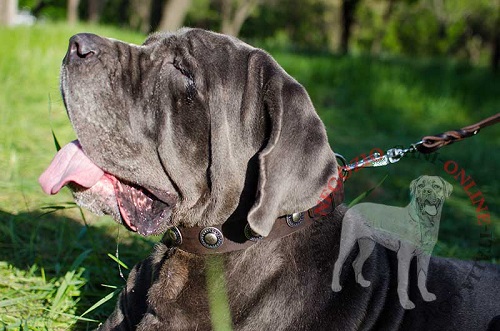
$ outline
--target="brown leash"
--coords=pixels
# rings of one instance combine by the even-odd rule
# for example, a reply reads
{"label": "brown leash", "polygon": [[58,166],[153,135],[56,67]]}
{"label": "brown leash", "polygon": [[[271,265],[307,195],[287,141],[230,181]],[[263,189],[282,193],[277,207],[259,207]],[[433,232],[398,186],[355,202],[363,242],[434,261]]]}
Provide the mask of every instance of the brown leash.
{"label": "brown leash", "polygon": [[405,154],[410,153],[419,152],[424,154],[428,154],[434,152],[442,147],[475,135],[483,128],[500,122],[500,112],[494,115],[474,124],[465,127],[461,129],[449,131],[436,135],[423,137],[420,141],[407,148],[392,148],[386,151],[383,156],[379,153],[375,153],[355,163],[347,164],[346,159],[340,155],[337,154],[338,158],[342,161],[343,165],[341,168],[343,172],[343,178],[348,178],[348,173],[355,169],[367,167],[374,167],[385,166],[399,161]]}
{"label": "brown leash", "polygon": [[416,145],[416,148],[419,152],[427,154],[427,153],[431,153],[442,147],[475,135],[483,128],[500,122],[500,112],[479,122],[465,127],[461,129],[449,131],[437,135],[431,136],[426,136],[422,138],[421,144]]}

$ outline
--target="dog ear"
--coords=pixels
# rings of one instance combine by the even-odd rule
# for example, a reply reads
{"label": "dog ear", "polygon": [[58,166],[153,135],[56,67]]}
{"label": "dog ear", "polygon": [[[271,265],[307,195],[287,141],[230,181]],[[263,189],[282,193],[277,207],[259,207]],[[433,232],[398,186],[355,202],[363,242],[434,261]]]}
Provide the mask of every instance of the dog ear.
{"label": "dog ear", "polygon": [[442,183],[443,184],[445,197],[449,197],[451,194],[453,190],[453,186],[442,178],[440,177],[439,177]]}
{"label": "dog ear", "polygon": [[263,236],[267,236],[270,232],[276,218],[288,214],[304,211],[314,206],[322,200],[321,194],[330,178],[338,176],[337,165],[335,156],[328,143],[325,127],[317,114],[305,89],[291,77],[268,55],[264,53],[264,63],[261,71],[263,75],[263,86],[262,97],[265,115],[268,120],[269,126],[266,138],[267,142],[258,155],[258,169],[259,175],[255,202],[248,214],[247,219],[253,231]]}
{"label": "dog ear", "polygon": [[410,185],[410,195],[412,198],[415,194],[417,186],[418,183],[423,176],[419,176],[419,177],[413,180]]}

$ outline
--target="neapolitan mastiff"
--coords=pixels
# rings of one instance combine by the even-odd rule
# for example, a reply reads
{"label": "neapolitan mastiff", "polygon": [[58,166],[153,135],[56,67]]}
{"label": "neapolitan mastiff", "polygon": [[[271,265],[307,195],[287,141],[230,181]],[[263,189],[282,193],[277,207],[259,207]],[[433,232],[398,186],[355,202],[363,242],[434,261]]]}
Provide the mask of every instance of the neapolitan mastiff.
{"label": "neapolitan mastiff", "polygon": [[342,274],[343,292],[336,293],[331,290],[332,268],[339,249],[341,220],[346,208],[338,205],[339,186],[335,156],[328,144],[325,130],[304,88],[292,78],[266,53],[231,37],[196,29],[183,29],[175,33],[156,33],[139,46],[88,34],[72,36],[62,68],[61,83],[63,98],[78,139],[61,150],[40,180],[45,191],[54,194],[69,182],[78,203],[97,213],[109,214],[129,229],[144,235],[168,233],[149,258],[135,266],[112,314],[100,330],[209,330],[211,326],[204,271],[207,253],[222,253],[233,330],[485,330],[493,317],[500,314],[500,271],[497,267],[436,258],[431,259],[428,286],[439,298],[434,302],[421,302],[411,311],[404,310],[397,299],[396,256],[387,250],[377,248],[365,265],[364,274],[373,281],[370,288],[360,287],[349,270]]}

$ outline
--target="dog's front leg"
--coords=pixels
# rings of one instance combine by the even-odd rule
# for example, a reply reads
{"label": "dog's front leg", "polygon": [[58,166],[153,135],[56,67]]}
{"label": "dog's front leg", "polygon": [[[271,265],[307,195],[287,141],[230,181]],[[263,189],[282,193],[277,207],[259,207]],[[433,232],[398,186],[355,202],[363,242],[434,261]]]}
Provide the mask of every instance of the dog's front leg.
{"label": "dog's front leg", "polygon": [[410,300],[407,291],[408,287],[409,273],[409,269],[412,257],[413,257],[413,249],[411,249],[406,245],[402,244],[397,254],[398,262],[398,290],[397,290],[400,303],[404,309],[411,309],[415,308],[415,304]]}
{"label": "dog's front leg", "polygon": [[428,268],[430,259],[430,255],[428,255],[423,252],[417,256],[417,265],[418,283],[418,287],[422,296],[425,301],[433,301],[436,299],[436,295],[432,293],[428,292],[426,285]]}
{"label": "dog's front leg", "polygon": [[120,294],[119,298],[114,311],[102,325],[100,325],[96,331],[124,331],[135,330],[135,326],[139,323],[147,309],[147,300],[146,295],[148,291],[151,280],[152,271],[151,264],[151,260],[147,259],[137,264],[130,273],[125,287]]}
{"label": "dog's front leg", "polygon": [[366,287],[370,286],[371,282],[367,280],[363,277],[362,270],[364,264],[367,259],[372,253],[375,246],[375,242],[368,238],[362,238],[358,240],[359,249],[359,253],[353,264],[352,263],[355,272],[355,276],[356,280],[362,287]]}

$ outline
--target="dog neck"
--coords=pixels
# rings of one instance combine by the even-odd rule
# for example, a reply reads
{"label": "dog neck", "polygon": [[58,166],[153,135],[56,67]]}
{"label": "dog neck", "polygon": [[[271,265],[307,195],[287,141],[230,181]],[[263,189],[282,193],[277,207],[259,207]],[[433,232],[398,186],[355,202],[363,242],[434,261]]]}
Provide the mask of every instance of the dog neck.
{"label": "dog neck", "polygon": [[219,225],[203,227],[172,227],[163,235],[162,242],[168,247],[176,247],[186,252],[196,254],[218,254],[245,249],[260,241],[270,241],[285,237],[297,231],[308,227],[316,221],[320,220],[333,213],[338,206],[344,202],[344,191],[342,181],[338,181],[338,186],[323,200],[313,207],[305,211],[283,216],[276,219],[272,230],[269,236],[263,237],[253,232],[248,223],[242,226],[242,222],[225,222]]}

